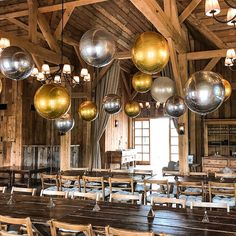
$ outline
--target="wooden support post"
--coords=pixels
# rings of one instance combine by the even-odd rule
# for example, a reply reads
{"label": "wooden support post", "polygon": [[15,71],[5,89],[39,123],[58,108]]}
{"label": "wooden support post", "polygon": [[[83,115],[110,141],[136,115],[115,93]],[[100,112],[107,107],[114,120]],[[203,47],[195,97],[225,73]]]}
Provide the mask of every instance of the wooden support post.
{"label": "wooden support post", "polygon": [[21,81],[15,82],[17,81],[13,81],[12,84],[13,102],[14,100],[13,111],[14,117],[12,121],[13,121],[13,125],[15,130],[15,140],[12,144],[10,160],[10,165],[13,166],[21,166],[21,165],[23,161],[22,148],[22,122],[23,118],[22,107],[22,100],[23,86],[23,82]]}
{"label": "wooden support post", "polygon": [[[185,114],[179,118],[179,123],[183,123],[185,128],[185,132],[184,135],[179,135],[179,163],[180,173],[186,175],[188,174],[189,170],[188,160],[189,148],[188,141],[189,137],[188,132],[188,112],[185,112]],[[181,77],[183,82],[186,82],[188,78],[188,70],[187,65],[188,67],[187,61],[186,54],[180,54],[178,57],[179,65],[179,69]]]}
{"label": "wooden support post", "polygon": [[64,135],[60,137],[60,170],[62,171],[70,169],[70,165],[71,149],[71,130]]}

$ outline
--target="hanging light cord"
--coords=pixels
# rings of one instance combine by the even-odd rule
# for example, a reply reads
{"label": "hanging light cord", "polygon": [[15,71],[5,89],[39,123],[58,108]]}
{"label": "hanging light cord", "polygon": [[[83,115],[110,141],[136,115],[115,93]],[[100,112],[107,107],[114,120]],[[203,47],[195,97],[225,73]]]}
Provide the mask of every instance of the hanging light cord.
{"label": "hanging light cord", "polygon": [[62,28],[61,35],[61,64],[63,64],[63,57],[64,51],[63,53],[64,47],[64,41],[63,43],[64,36],[64,32],[63,28],[64,24],[64,16],[63,18],[64,14],[64,0],[62,0],[62,4],[61,15],[62,18],[61,23],[61,30]]}

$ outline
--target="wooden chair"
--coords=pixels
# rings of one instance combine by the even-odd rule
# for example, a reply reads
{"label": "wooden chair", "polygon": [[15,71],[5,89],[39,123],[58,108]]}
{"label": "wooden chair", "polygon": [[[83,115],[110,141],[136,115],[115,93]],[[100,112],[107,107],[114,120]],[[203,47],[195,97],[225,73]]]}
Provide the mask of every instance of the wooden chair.
{"label": "wooden chair", "polygon": [[84,192],[87,192],[87,188],[88,190],[94,193],[101,193],[102,195],[102,200],[104,201],[106,196],[110,195],[108,191],[105,191],[105,186],[103,177],[95,177],[87,176],[83,176],[84,188]]}
{"label": "wooden chair", "polygon": [[146,177],[149,176],[147,177],[152,177],[153,175],[153,170],[146,170],[138,169],[134,169],[133,174],[133,179],[136,181],[135,190],[137,192],[143,193],[144,191],[144,182],[143,182]]}
{"label": "wooden chair", "polygon": [[52,196],[59,197],[68,198],[68,192],[60,191],[56,191],[44,189],[44,191],[42,188],[40,195],[41,196]]}
{"label": "wooden chair", "polygon": [[11,190],[11,194],[18,193],[24,194],[25,195],[30,194],[31,196],[35,196],[37,191],[37,189],[35,188],[31,188],[15,187],[13,186]]}
{"label": "wooden chair", "polygon": [[151,200],[151,205],[160,204],[167,204],[167,205],[171,204],[171,205],[175,204],[177,208],[180,204],[182,208],[185,208],[186,206],[186,200],[184,199],[171,198],[157,197],[152,197]]}
{"label": "wooden chair", "polygon": [[109,187],[110,193],[117,192],[130,192],[132,195],[134,192],[134,183],[133,178],[111,178],[110,176],[109,181]]}
{"label": "wooden chair", "polygon": [[236,184],[232,183],[227,183],[215,182],[209,181],[208,184],[209,197],[209,201],[214,203],[221,202],[221,203],[224,202],[228,203],[230,207],[231,207],[235,206],[236,196]]}
{"label": "wooden chair", "polygon": [[230,212],[230,208],[228,203],[220,203],[204,202],[191,202],[190,205],[190,209],[193,209],[194,207],[199,208],[208,208],[212,209],[210,208],[222,209],[222,208],[227,210],[227,212]]}
{"label": "wooden chair", "polygon": [[80,176],[72,176],[60,175],[59,178],[59,190],[62,191],[68,191],[70,195],[71,194],[73,193],[71,192],[77,191],[81,191],[80,178]]}
{"label": "wooden chair", "polygon": [[[32,225],[31,221],[29,217],[25,218],[14,218],[6,216],[4,216],[0,215],[0,222],[9,225],[18,225],[19,227],[23,225],[24,227],[25,229],[26,227],[27,236],[33,236],[33,232]],[[0,229],[0,235],[15,235],[9,231],[9,232],[6,231],[2,229]],[[16,236],[16,233],[15,234]]]}
{"label": "wooden chair", "polygon": [[58,175],[56,174],[42,174],[40,175],[41,181],[41,185],[42,189],[55,190],[59,191],[59,182]]}
{"label": "wooden chair", "polygon": [[183,181],[179,181],[176,183],[177,189],[177,198],[186,200],[186,205],[189,206],[190,206],[190,202],[195,201],[201,202],[204,201],[205,195],[203,184],[203,182],[191,182]]}
{"label": "wooden chair", "polygon": [[91,224],[87,225],[79,225],[71,224],[63,222],[61,222],[54,220],[50,220],[52,221],[49,221],[50,226],[51,236],[57,236],[57,230],[62,230],[63,233],[63,230],[66,230],[66,232],[71,232],[73,233],[78,232],[82,232],[86,234],[88,236],[93,236],[93,233]]}
{"label": "wooden chair", "polygon": [[154,236],[154,233],[152,232],[144,232],[130,231],[123,229],[114,228],[109,226],[108,226],[104,228],[106,229],[105,230],[106,236],[114,236],[112,235],[117,236]]}
{"label": "wooden chair", "polygon": [[110,194],[110,196],[109,201],[111,202],[115,201],[113,202],[126,202],[124,203],[131,202],[133,205],[134,203],[138,204],[142,204],[142,194],[137,195],[135,194],[136,195],[128,194]]}
{"label": "wooden chair", "polygon": [[[144,204],[147,204],[147,202],[151,202],[151,197],[174,197],[174,195],[172,193],[170,196],[170,190],[168,180],[157,180],[148,179],[144,180]],[[155,186],[157,188],[154,188],[154,184]]]}
{"label": "wooden chair", "polygon": [[5,193],[7,188],[6,186],[1,186],[0,188],[0,192]]}
{"label": "wooden chair", "polygon": [[78,199],[76,198],[83,199],[87,199],[96,200],[100,200],[102,198],[101,193],[95,193],[85,192],[87,193],[83,192],[73,192],[71,196],[73,200],[74,199]]}

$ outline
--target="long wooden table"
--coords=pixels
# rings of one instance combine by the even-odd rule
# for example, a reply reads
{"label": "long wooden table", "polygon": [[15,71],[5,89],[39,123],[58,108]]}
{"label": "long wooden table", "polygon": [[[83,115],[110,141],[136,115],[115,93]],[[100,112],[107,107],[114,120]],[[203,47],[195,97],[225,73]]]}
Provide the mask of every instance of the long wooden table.
{"label": "long wooden table", "polygon": [[157,235],[162,233],[170,235],[198,236],[203,235],[217,236],[236,235],[236,212],[227,213],[225,212],[212,212],[208,211],[210,223],[202,223],[202,219],[204,214],[204,210],[175,209],[166,207],[155,207],[155,217],[153,220],[149,220],[147,216],[151,206],[137,205],[130,205],[118,203],[100,202],[98,203],[101,209],[98,213],[92,210],[94,206],[94,201],[63,199],[55,199],[56,208],[48,208],[49,197],[14,196],[15,203],[11,205],[6,204],[9,198],[9,195],[0,194],[0,214],[15,217],[30,217],[33,223],[43,225],[47,225],[47,221],[51,219],[55,219],[66,222],[76,224],[91,224],[97,228],[103,228],[107,225],[115,227],[139,231],[153,231]]}
{"label": "long wooden table", "polygon": [[17,173],[23,177],[27,176],[27,181],[26,185],[27,187],[31,187],[32,185],[32,175],[35,174],[46,172],[48,172],[50,169],[50,167],[43,167],[33,168],[30,166],[7,166],[3,167],[0,167],[0,173],[3,173],[8,174],[9,186],[13,186],[15,183],[15,177]]}

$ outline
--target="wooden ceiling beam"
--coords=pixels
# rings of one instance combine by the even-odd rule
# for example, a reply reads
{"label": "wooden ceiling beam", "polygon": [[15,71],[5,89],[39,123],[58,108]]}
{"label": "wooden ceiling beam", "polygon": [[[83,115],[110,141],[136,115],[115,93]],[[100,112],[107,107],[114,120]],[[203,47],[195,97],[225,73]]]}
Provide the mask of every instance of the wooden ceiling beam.
{"label": "wooden ceiling beam", "polygon": [[[11,45],[16,45],[20,47],[26,48],[29,52],[41,58],[46,61],[56,64],[59,64],[60,62],[60,58],[59,54],[40,46],[31,42],[25,38],[24,37],[16,36],[14,34],[0,30],[0,37],[4,37],[8,38],[11,42]],[[68,58],[64,57],[64,62],[67,63],[69,62]]]}
{"label": "wooden ceiling beam", "polygon": [[[98,3],[106,1],[109,1],[107,0],[74,0],[76,1],[65,2],[64,5],[65,8],[85,6],[86,5]],[[29,14],[29,10],[25,9],[27,10],[16,11],[16,12],[8,12],[4,14],[0,14],[0,20],[8,18],[14,18],[19,17],[26,16]],[[56,5],[43,6],[38,8],[38,12],[41,13],[46,13],[50,12],[59,11],[61,10],[61,4],[54,4]],[[9,9],[9,11],[14,7],[15,6],[10,6]]]}
{"label": "wooden ceiling beam", "polygon": [[180,23],[183,23],[190,15],[195,9],[199,4],[202,1],[200,0],[192,0],[189,4],[183,11],[180,15],[179,18]]}
{"label": "wooden ceiling beam", "polygon": [[177,51],[182,53],[186,52],[187,44],[183,37],[180,34],[171,23],[168,19],[168,18],[160,6],[156,1],[157,0],[130,0],[137,9],[147,18],[162,35],[166,38],[171,38],[173,41],[177,50]]}
{"label": "wooden ceiling beam", "polygon": [[[64,29],[70,18],[70,17],[74,10],[74,7],[69,7],[65,9],[63,16],[63,20],[61,19],[54,33],[54,37],[57,39],[59,39],[60,35],[61,36],[63,28]],[[63,26],[62,24],[63,22]]]}
{"label": "wooden ceiling beam", "polygon": [[217,50],[200,51],[187,53],[187,60],[200,60],[214,58],[221,57],[225,57],[226,55],[227,49],[219,49]]}
{"label": "wooden ceiling beam", "polygon": [[123,60],[127,59],[131,59],[131,52],[129,51],[125,51],[123,52],[117,52],[115,55],[115,59]]}

